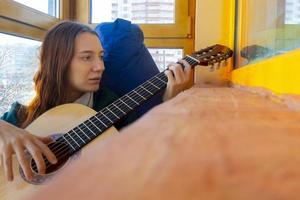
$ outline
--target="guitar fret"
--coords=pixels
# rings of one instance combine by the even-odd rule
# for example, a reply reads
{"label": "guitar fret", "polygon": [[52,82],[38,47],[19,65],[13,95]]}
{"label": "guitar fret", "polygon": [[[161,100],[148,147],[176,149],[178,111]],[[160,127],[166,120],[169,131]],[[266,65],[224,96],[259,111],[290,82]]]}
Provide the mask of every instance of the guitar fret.
{"label": "guitar fret", "polygon": [[134,109],[128,105],[120,98],[119,100],[128,107],[132,110]]}
{"label": "guitar fret", "polygon": [[85,145],[86,142],[76,133],[77,132],[73,130],[75,129],[71,130],[78,136],[80,140],[82,140]]}
{"label": "guitar fret", "polygon": [[150,96],[151,98],[151,94],[145,90],[140,87],[138,88],[141,89],[136,91],[146,98],[146,101]]}
{"label": "guitar fret", "polygon": [[199,64],[197,63],[193,60],[190,58],[186,58],[185,60],[191,65],[193,66],[194,65]]}
{"label": "guitar fret", "polygon": [[128,95],[124,95],[126,96],[138,105],[141,105],[137,102],[132,98]]}
{"label": "guitar fret", "polygon": [[85,132],[83,133],[85,137],[83,138],[89,138],[89,141],[93,140],[93,139],[99,135],[95,134],[99,132],[99,130],[87,120],[84,123],[84,125],[80,125],[79,124],[80,128]]}
{"label": "guitar fret", "polygon": [[89,119],[87,120],[90,121],[91,124],[95,127],[101,132],[103,131],[97,126]]}
{"label": "guitar fret", "polygon": [[155,87],[155,88],[160,89],[160,88],[155,85],[149,81],[148,80],[149,83]]}
{"label": "guitar fret", "polygon": [[140,87],[148,92],[152,95],[154,94],[148,90],[141,85]]}
{"label": "guitar fret", "polygon": [[112,123],[113,123],[113,121],[100,111],[100,113]]}
{"label": "guitar fret", "polygon": [[118,116],[107,107],[105,108],[110,112],[118,119],[120,119],[120,117]]}
{"label": "guitar fret", "polygon": [[111,104],[116,107],[118,109],[125,115],[127,114],[121,109],[113,103]]}
{"label": "guitar fret", "polygon": [[152,85],[147,82],[145,82],[142,86],[150,92],[151,92],[152,96],[153,95],[159,90],[157,88],[152,86]]}
{"label": "guitar fret", "polygon": [[74,148],[72,144],[64,137],[64,134],[62,137],[68,144],[70,146],[74,149],[72,150],[76,150],[76,148]]}
{"label": "guitar fret", "polygon": [[140,105],[136,103],[138,102],[133,101],[129,96],[126,95],[121,98],[133,109],[136,107],[138,106],[136,105]]}
{"label": "guitar fret", "polygon": [[167,76],[163,73],[162,73],[158,75],[160,76],[160,78],[166,82],[167,85],[168,80]]}
{"label": "guitar fret", "polygon": [[119,118],[117,119],[121,119],[124,115],[126,115],[126,112],[125,114],[121,111],[120,110],[119,108],[116,108],[116,105],[111,103],[109,106],[106,107],[108,108]]}
{"label": "guitar fret", "polygon": [[165,86],[166,86],[166,83],[161,81],[161,80],[155,77],[156,78],[153,78],[152,82],[154,83],[152,84],[156,84],[159,88],[160,86],[160,89]]}
{"label": "guitar fret", "polygon": [[193,60],[194,61],[199,64],[199,61],[191,56],[187,55],[186,57],[187,57]]}
{"label": "guitar fret", "polygon": [[80,145],[75,141],[73,137],[72,138],[68,132],[67,135],[68,136],[80,147]]}
{"label": "guitar fret", "polygon": [[116,103],[115,106],[122,108],[121,110],[126,113],[126,114],[132,110],[132,109],[127,106],[128,105],[124,105],[124,103],[120,100],[124,97],[122,97],[116,101],[114,102]]}
{"label": "guitar fret", "polygon": [[[76,134],[74,135],[78,137],[76,138],[79,138],[79,142],[81,140],[83,139],[84,142],[83,142],[85,145],[86,141],[81,129],[80,130],[80,125],[83,125],[81,123],[79,126],[75,127],[72,131],[73,131],[72,135]],[[77,142],[78,142],[78,140],[74,137]]]}
{"label": "guitar fret", "polygon": [[145,100],[147,99],[141,95],[134,90],[132,91],[134,92],[139,96]]}
{"label": "guitar fret", "polygon": [[107,128],[108,128],[106,124],[104,123],[95,115],[94,117],[99,121]]}
{"label": "guitar fret", "polygon": [[166,84],[168,83],[162,80],[157,76],[154,77],[158,79],[161,81]]}
{"label": "guitar fret", "polygon": [[[96,136],[92,130],[84,123],[82,124],[86,127],[87,127],[90,132],[95,136]],[[86,135],[84,131],[80,129],[86,137],[90,140],[92,139],[87,135]],[[79,125],[79,127],[80,127],[80,126]]]}
{"label": "guitar fret", "polygon": [[127,94],[127,97],[129,100],[134,102],[134,106],[136,106],[138,102],[138,105],[141,105],[145,100],[143,97],[135,92],[131,92]]}

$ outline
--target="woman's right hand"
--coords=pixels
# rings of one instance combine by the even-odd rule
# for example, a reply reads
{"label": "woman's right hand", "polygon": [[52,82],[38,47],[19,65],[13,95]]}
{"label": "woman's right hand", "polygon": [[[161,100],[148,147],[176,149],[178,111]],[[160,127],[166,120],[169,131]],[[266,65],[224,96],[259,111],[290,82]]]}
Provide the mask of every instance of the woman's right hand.
{"label": "woman's right hand", "polygon": [[14,126],[0,119],[0,153],[2,164],[6,178],[9,182],[13,180],[13,171],[12,158],[14,153],[27,179],[31,181],[33,174],[31,170],[29,161],[25,158],[25,149],[31,154],[37,165],[38,170],[41,174],[45,173],[46,167],[43,157],[43,155],[47,158],[50,163],[55,164],[57,161],[56,157],[46,144],[52,141],[50,137],[41,138],[33,135],[23,129]]}

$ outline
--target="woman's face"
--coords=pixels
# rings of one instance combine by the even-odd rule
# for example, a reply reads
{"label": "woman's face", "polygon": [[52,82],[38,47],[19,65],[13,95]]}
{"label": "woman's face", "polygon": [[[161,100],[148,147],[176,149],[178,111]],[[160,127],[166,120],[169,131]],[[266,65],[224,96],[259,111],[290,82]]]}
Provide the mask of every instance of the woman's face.
{"label": "woman's face", "polygon": [[104,68],[103,57],[103,49],[101,45],[97,36],[91,33],[86,32],[77,36],[75,40],[75,50],[73,58],[72,58],[68,76],[71,92],[81,94],[87,92],[91,92],[99,90],[99,85]]}

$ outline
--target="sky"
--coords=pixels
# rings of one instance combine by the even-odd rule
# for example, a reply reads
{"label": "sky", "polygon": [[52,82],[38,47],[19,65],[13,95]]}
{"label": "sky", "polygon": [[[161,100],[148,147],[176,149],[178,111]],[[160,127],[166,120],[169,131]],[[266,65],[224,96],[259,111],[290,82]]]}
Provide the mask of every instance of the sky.
{"label": "sky", "polygon": [[4,45],[17,44],[24,44],[32,46],[34,45],[34,46],[42,44],[41,43],[41,42],[29,39],[24,38],[22,37],[18,37],[6,34],[0,33],[0,46],[2,45],[6,46]]}
{"label": "sky", "polygon": [[107,21],[107,22],[111,21],[112,17],[112,5],[111,1],[107,0],[93,0],[92,3],[93,23],[94,22],[102,22]]}
{"label": "sky", "polygon": [[33,8],[43,12],[46,13],[48,13],[48,0],[13,0],[20,3],[21,3],[25,5]]}
{"label": "sky", "polygon": [[[110,0],[93,0],[92,3],[92,9],[93,17],[93,21],[97,22],[110,21],[111,21],[111,18],[112,4]],[[48,0],[13,0],[15,1],[43,12],[46,13],[48,13]]]}

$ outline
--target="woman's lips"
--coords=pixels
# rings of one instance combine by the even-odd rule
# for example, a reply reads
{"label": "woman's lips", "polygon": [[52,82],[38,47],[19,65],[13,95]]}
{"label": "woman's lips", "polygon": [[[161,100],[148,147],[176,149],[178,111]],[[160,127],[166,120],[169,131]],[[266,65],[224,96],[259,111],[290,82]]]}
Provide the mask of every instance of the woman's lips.
{"label": "woman's lips", "polygon": [[100,83],[101,78],[99,77],[95,78],[93,78],[89,79],[89,82],[92,83]]}

